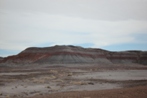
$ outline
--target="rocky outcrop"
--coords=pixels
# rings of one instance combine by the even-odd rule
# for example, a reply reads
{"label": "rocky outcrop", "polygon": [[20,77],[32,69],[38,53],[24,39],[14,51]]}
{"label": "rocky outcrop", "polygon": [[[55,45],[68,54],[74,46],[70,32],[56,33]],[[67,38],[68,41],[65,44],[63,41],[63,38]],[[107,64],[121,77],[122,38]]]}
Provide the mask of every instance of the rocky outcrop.
{"label": "rocky outcrop", "polygon": [[104,64],[121,63],[132,63],[147,64],[147,52],[139,51],[132,51],[116,52],[112,52],[100,49],[89,48],[85,48],[74,46],[70,46],[70,45],[68,46],[57,46],[42,48],[33,47],[29,48],[26,49],[17,55],[8,57],[3,59],[2,62],[3,63],[24,63],[31,63],[48,64],[85,64],[83,63],[90,64]]}

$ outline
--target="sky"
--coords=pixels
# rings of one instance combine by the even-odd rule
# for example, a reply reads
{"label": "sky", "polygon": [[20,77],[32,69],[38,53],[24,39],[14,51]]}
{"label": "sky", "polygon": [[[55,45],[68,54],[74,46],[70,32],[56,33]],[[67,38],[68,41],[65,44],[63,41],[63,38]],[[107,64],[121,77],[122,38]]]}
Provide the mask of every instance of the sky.
{"label": "sky", "polygon": [[5,57],[11,55],[15,55],[25,49],[29,47],[48,47],[56,45],[71,45],[80,46],[88,48],[100,48],[112,51],[134,50],[138,50],[147,51],[147,0],[0,0],[0,56]]}

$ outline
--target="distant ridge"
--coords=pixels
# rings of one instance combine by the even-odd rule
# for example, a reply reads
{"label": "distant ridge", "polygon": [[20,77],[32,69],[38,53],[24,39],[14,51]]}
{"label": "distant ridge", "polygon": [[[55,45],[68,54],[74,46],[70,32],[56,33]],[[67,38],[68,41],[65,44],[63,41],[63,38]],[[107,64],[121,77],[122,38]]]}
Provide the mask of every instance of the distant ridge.
{"label": "distant ridge", "polygon": [[3,57],[0,57],[0,61],[3,60]]}
{"label": "distant ridge", "polygon": [[95,48],[85,48],[77,46],[67,45],[60,45],[62,46],[57,45],[56,46],[40,48],[38,47],[32,47],[28,48],[21,52],[17,55],[7,57],[0,60],[1,63],[5,63],[24,64],[108,64],[121,63],[119,64],[131,63],[147,65],[147,51],[136,51],[134,50],[117,52],[113,52],[101,49]]}

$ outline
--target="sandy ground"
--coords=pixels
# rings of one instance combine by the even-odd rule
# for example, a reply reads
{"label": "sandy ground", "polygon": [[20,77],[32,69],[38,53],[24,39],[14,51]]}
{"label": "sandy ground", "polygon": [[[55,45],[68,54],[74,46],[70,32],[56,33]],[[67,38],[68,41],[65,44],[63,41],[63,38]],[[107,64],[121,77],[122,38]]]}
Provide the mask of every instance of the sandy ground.
{"label": "sandy ground", "polygon": [[61,67],[57,67],[35,68],[0,68],[0,98],[146,98],[147,94],[147,69],[146,67],[142,67],[120,68],[101,68],[93,66],[87,67]]}

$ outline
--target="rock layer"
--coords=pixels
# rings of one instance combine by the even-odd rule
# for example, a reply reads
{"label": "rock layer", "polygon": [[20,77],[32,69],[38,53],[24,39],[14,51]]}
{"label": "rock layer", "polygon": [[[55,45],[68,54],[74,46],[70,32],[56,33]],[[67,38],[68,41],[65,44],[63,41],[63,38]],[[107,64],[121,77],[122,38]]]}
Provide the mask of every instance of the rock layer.
{"label": "rock layer", "polygon": [[24,63],[24,64],[31,63],[48,64],[86,64],[88,63],[91,64],[103,64],[124,63],[135,63],[147,65],[147,51],[131,51],[115,52],[107,51],[102,49],[90,48],[85,48],[74,46],[70,46],[70,45],[68,46],[57,46],[42,48],[33,47],[29,48],[26,49],[17,55],[7,57],[2,60],[1,63],[17,63],[15,64]]}

